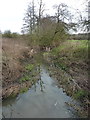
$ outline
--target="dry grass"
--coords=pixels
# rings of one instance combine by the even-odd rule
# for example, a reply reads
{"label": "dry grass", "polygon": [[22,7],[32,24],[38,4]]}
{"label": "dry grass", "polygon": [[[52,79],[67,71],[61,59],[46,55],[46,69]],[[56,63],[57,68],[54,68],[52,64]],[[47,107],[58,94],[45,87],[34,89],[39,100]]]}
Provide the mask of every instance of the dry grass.
{"label": "dry grass", "polygon": [[2,61],[3,59],[2,70],[3,86],[6,86],[12,83],[12,82],[16,82],[14,81],[19,77],[23,70],[23,66],[20,62],[20,59],[24,59],[23,52],[27,51],[26,52],[27,54],[30,50],[30,47],[26,45],[28,44],[26,43],[25,42],[22,38],[14,39],[3,38],[2,43]]}
{"label": "dry grass", "polygon": [[24,41],[23,39],[11,39],[5,38],[7,39],[4,38],[2,42],[2,46],[5,53],[8,57],[12,58],[16,58],[21,55],[22,52],[26,50],[28,50],[29,46],[28,48],[27,45]]}

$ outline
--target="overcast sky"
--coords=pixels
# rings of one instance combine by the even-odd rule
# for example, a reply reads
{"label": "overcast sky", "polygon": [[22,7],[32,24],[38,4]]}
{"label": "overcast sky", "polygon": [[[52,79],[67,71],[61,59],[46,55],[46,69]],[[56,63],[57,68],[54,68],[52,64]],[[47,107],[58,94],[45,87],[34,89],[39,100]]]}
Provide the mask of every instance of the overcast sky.
{"label": "overcast sky", "polygon": [[[21,29],[23,22],[22,18],[23,19],[24,18],[25,10],[26,10],[28,5],[31,1],[32,0],[0,0],[0,29],[3,33],[6,30],[11,30],[11,32],[18,32],[20,33],[21,31]],[[81,11],[83,10],[85,5],[83,4],[85,0],[43,0],[43,1],[45,4],[47,11],[47,13],[52,14],[53,14],[53,11],[52,6],[56,4],[62,3],[66,3],[67,5],[73,7],[71,8],[80,9]],[[35,0],[36,3],[38,3],[36,2],[40,0]]]}

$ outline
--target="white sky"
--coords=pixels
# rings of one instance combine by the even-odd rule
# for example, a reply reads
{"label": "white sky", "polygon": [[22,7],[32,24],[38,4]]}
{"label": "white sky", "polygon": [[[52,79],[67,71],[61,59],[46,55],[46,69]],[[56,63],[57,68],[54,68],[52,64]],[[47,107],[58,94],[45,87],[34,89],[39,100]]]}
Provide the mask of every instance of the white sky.
{"label": "white sky", "polygon": [[[25,10],[26,10],[28,5],[31,1],[32,0],[0,0],[0,29],[3,33],[6,30],[11,30],[11,32],[18,32],[20,33],[21,31],[21,29],[23,22],[22,18],[23,19],[24,18]],[[65,3],[70,6],[76,9],[84,10],[82,9],[84,8],[84,4],[83,4],[85,0],[43,0],[44,4],[45,2],[46,9],[50,9],[46,11],[48,12],[46,13],[53,14],[53,11],[52,6],[56,4],[63,3]],[[36,4],[37,2],[38,1],[40,0],[35,0]],[[82,3],[83,5],[81,5]]]}

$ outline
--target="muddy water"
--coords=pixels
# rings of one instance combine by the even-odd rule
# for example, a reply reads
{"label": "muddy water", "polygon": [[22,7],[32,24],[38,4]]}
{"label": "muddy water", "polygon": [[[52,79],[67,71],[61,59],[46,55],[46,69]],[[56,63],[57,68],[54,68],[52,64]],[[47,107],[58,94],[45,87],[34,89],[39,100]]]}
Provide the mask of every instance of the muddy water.
{"label": "muddy water", "polygon": [[41,70],[41,80],[40,80],[27,91],[27,92],[19,94],[17,98],[11,99],[9,99],[3,102],[3,114],[5,118],[73,118],[77,117],[74,112],[76,112],[68,107],[65,102],[70,102],[72,99],[65,94],[62,89],[63,88],[58,88],[57,85],[56,81],[52,78],[49,75],[45,68],[42,67]]}

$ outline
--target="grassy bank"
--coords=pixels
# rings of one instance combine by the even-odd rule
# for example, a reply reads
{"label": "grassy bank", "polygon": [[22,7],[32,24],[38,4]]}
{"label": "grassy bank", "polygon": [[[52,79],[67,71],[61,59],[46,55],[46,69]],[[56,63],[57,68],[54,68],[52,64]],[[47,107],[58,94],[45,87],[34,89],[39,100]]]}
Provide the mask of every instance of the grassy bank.
{"label": "grassy bank", "polygon": [[75,79],[77,80],[77,82],[80,86],[81,87],[85,89],[88,89],[88,61],[89,63],[88,56],[88,40],[69,40],[63,43],[58,47],[53,49],[51,53],[51,55],[53,59],[54,63],[56,66],[61,68],[68,73]]}
{"label": "grassy bank", "polygon": [[45,63],[49,63],[49,71],[51,71],[50,74],[52,76],[58,80],[59,86],[63,88],[63,89],[68,95],[73,97],[75,99],[80,101],[82,105],[81,104],[82,108],[80,108],[76,107],[79,114],[80,112],[81,116],[87,116],[88,112],[88,106],[90,103],[89,97],[90,95],[88,83],[88,61],[89,63],[88,56],[88,40],[68,40],[66,41],[61,43],[58,47],[54,48],[49,52],[45,52],[44,55],[45,60],[48,61]]}

